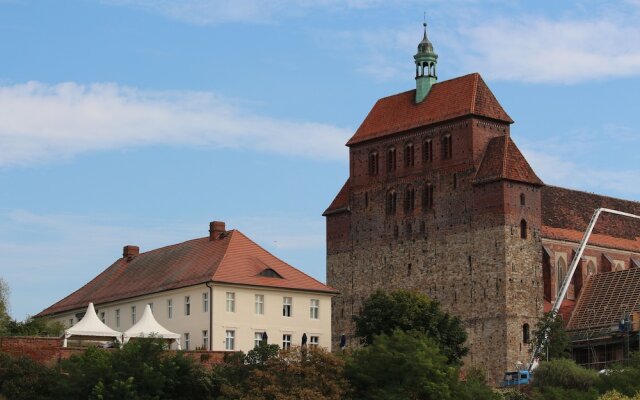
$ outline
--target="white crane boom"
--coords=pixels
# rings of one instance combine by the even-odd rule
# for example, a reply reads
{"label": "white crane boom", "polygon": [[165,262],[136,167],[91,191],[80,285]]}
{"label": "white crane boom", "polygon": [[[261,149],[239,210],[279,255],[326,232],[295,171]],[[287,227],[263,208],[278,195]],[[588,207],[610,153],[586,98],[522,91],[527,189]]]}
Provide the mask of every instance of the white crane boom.
{"label": "white crane boom", "polygon": [[[585,249],[599,216],[604,212],[631,218],[640,219],[640,215],[637,215],[616,210],[605,208],[598,208],[595,211],[579,245],[577,253],[573,259],[568,272],[563,282],[559,293],[551,311],[553,319],[557,314],[568,289],[574,273]],[[528,369],[530,370],[540,350],[542,343],[536,343],[530,360]],[[545,332],[545,340],[546,338],[549,332]]]}

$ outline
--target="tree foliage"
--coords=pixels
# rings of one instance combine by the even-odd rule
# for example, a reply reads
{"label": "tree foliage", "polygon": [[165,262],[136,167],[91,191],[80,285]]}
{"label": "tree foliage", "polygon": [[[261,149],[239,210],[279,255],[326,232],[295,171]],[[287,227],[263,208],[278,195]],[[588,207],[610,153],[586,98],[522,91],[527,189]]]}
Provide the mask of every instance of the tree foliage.
{"label": "tree foliage", "polygon": [[547,362],[543,362],[536,368],[533,382],[535,388],[534,395],[534,399],[578,400],[582,399],[587,400],[596,400],[598,396],[598,392],[596,389],[599,379],[597,372],[579,366],[569,359],[558,359]]}
{"label": "tree foliage", "polygon": [[8,331],[8,324],[11,319],[8,311],[9,305],[8,301],[10,292],[9,287],[5,280],[0,276],[0,336],[7,335]]}
{"label": "tree foliage", "polygon": [[546,359],[547,355],[549,360],[561,358],[566,358],[570,357],[570,339],[564,327],[564,322],[560,314],[553,315],[553,312],[546,312],[536,325],[534,333],[534,345],[540,345],[540,356]]}
{"label": "tree foliage", "polygon": [[450,364],[459,364],[463,356],[467,354],[468,348],[463,345],[468,337],[459,319],[442,311],[438,302],[432,300],[426,295],[415,291],[399,290],[391,292],[378,291],[365,300],[360,315],[354,316],[354,321],[356,325],[356,335],[363,338],[367,345],[374,343],[375,335],[385,334],[390,335],[397,329],[407,332],[414,331],[426,334],[440,349]]}

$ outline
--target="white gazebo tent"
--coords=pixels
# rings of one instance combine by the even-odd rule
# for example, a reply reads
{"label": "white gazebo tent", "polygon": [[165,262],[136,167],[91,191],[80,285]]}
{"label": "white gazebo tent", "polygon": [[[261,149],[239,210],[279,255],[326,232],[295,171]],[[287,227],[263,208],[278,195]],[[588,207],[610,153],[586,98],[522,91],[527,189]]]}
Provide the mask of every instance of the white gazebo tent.
{"label": "white gazebo tent", "polygon": [[67,341],[70,338],[101,340],[113,340],[120,341],[121,333],[110,328],[99,319],[95,311],[93,303],[89,303],[87,310],[81,320],[69,329],[65,330],[64,335],[63,347],[67,347]]}
{"label": "white gazebo tent", "polygon": [[182,349],[180,341],[181,335],[168,330],[156,321],[151,310],[150,305],[147,304],[140,320],[130,328],[124,332],[123,337],[124,344],[127,343],[130,339],[140,337],[154,337],[166,339],[176,342],[178,350]]}

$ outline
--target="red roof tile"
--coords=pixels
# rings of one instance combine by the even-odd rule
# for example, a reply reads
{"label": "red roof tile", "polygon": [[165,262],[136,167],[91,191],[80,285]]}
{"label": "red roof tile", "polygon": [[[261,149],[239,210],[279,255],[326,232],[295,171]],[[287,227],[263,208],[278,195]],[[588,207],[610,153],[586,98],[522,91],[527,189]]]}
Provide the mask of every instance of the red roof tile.
{"label": "red roof tile", "polygon": [[330,205],[325,211],[322,215],[325,216],[348,209],[349,203],[350,183],[348,178],[347,180],[339,192]]}
{"label": "red roof tile", "polygon": [[[95,278],[78,290],[38,314],[42,316],[85,307],[90,302],[99,304],[177,288],[200,284],[210,281],[224,283],[332,293],[337,293],[334,289],[323,284],[277,258],[237,230],[230,230],[219,240],[211,240],[207,237],[193,240],[153,250],[140,254],[129,261],[123,258],[119,259]],[[259,275],[266,267],[275,270],[282,278],[272,278]]]}
{"label": "red roof tile", "polygon": [[425,99],[421,103],[415,104],[415,89],[378,100],[353,137],[346,144],[351,145],[390,134],[467,115],[475,115],[510,123],[514,122],[504,110],[478,73],[474,73],[438,83],[433,86]]}
{"label": "red roof tile", "polygon": [[491,182],[499,180],[508,180],[522,182],[542,186],[544,183],[540,180],[513,141],[509,135],[494,137],[489,141],[482,160],[473,183],[480,183]]}

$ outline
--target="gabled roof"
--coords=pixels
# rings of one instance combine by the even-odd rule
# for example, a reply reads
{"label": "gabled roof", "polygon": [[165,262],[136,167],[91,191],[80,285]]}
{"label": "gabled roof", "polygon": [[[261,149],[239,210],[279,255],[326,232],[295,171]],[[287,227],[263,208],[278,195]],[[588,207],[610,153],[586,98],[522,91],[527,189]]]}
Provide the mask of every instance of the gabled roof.
{"label": "gabled roof", "polygon": [[350,182],[348,178],[345,183],[330,205],[325,211],[322,215],[325,216],[336,213],[348,210],[349,202]]}
{"label": "gabled roof", "polygon": [[420,103],[415,104],[415,90],[409,91],[379,99],[351,139],[347,142],[348,146],[387,135],[411,129],[468,115],[480,116],[513,124],[513,121],[501,106],[482,78],[478,73],[474,73],[434,84],[426,98]]}
{"label": "gabled roof", "polygon": [[502,135],[491,139],[488,144],[481,163],[473,182],[477,184],[502,180],[508,180],[526,183],[538,186],[542,186],[544,183],[540,180],[513,141],[510,136]]}
{"label": "gabled roof", "polygon": [[[337,293],[334,289],[323,284],[277,258],[237,230],[226,231],[220,239],[212,240],[207,237],[172,245],[142,253],[129,260],[120,258],[104,271],[80,289],[39,313],[38,317],[84,307],[89,301],[98,304],[209,282],[235,284],[332,293]],[[271,268],[283,278],[264,277],[259,274],[266,268]]]}
{"label": "gabled roof", "polygon": [[582,338],[580,334],[588,332],[591,337],[611,334],[611,327],[617,327],[620,320],[625,314],[634,311],[640,311],[640,269],[633,268],[627,270],[602,273],[591,276],[579,299],[572,316],[567,326],[567,330],[575,340]]}

